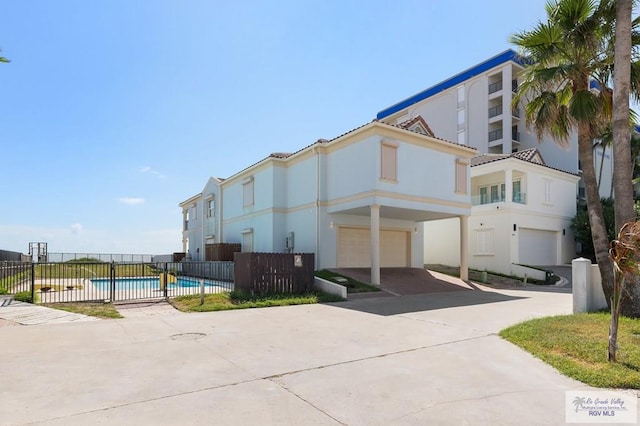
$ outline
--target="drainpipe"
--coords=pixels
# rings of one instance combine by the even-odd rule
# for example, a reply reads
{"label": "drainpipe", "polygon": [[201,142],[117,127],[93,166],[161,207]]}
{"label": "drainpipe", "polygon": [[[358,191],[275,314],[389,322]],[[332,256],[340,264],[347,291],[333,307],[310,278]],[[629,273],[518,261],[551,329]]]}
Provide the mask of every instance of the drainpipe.
{"label": "drainpipe", "polygon": [[216,204],[218,207],[218,229],[216,230],[217,238],[217,242],[222,244],[223,240],[222,239],[223,235],[222,231],[222,227],[223,195],[223,190],[221,184],[219,184],[218,187],[218,201]]}
{"label": "drainpipe", "polygon": [[320,251],[319,242],[320,228],[319,219],[320,197],[320,154],[318,151],[318,146],[314,147],[314,151],[316,155],[316,202],[315,200],[316,214],[315,222],[316,228],[316,244],[315,269],[319,269],[320,261]]}
{"label": "drainpipe", "polygon": [[[201,217],[201,252],[198,261],[206,260],[206,246],[205,225],[205,221],[206,217],[205,212],[205,200],[204,193],[202,197],[201,195],[202,212]],[[201,257],[204,256],[204,258]]]}
{"label": "drainpipe", "polygon": [[187,248],[185,235],[187,231],[185,226],[186,220],[186,212],[183,206],[182,210],[182,214],[183,218],[182,223],[182,250],[186,255]]}

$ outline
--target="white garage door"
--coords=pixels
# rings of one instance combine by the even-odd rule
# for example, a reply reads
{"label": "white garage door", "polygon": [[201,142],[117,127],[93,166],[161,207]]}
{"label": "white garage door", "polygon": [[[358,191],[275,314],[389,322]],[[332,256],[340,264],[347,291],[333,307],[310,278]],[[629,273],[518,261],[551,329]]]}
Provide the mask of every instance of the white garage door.
{"label": "white garage door", "polygon": [[557,258],[557,232],[524,228],[520,228],[519,233],[519,258],[520,264],[529,265],[555,265],[558,263]]}
{"label": "white garage door", "polygon": [[[338,267],[371,267],[370,229],[365,228],[354,228],[340,227],[338,234]],[[410,233],[406,231],[386,230],[381,230],[380,235],[380,248],[381,267],[405,267],[410,266]]]}

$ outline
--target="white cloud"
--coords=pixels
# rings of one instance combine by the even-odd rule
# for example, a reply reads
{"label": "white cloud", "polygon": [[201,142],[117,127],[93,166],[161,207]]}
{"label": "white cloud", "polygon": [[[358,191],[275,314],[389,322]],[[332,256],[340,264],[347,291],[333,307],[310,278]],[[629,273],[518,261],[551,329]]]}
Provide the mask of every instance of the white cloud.
{"label": "white cloud", "polygon": [[149,166],[144,166],[139,169],[140,174],[141,173],[148,173],[153,175],[160,179],[165,179],[166,177],[167,176]]}
{"label": "white cloud", "polygon": [[72,235],[73,234],[79,234],[81,233],[83,228],[81,224],[79,223],[75,223],[70,226]]}
{"label": "white cloud", "polygon": [[122,203],[129,205],[137,205],[142,204],[145,202],[144,198],[136,197],[123,197],[118,200]]}

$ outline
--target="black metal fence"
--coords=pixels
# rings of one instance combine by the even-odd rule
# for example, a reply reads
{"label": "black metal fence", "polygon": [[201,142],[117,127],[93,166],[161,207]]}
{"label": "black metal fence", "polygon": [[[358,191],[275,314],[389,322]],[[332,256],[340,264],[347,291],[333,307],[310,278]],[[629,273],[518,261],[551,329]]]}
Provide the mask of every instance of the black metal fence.
{"label": "black metal fence", "polygon": [[50,303],[84,301],[125,301],[143,299],[163,298],[204,293],[210,294],[233,290],[234,283],[233,262],[118,263],[94,262],[67,262],[63,263],[28,263],[5,268],[11,272],[0,283],[5,283],[5,292],[14,293],[21,291],[30,291],[39,303]]}
{"label": "black metal fence", "polygon": [[30,290],[29,285],[31,278],[32,267],[30,262],[0,262],[0,294],[15,293],[18,291],[25,291]]}

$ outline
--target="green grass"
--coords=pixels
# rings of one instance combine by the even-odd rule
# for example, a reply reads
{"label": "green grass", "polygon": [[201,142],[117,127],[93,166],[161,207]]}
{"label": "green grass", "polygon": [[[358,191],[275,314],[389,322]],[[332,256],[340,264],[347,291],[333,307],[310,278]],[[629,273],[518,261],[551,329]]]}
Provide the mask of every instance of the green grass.
{"label": "green grass", "polygon": [[[31,292],[29,291],[21,291],[23,292],[19,292],[14,295],[14,300],[24,302],[30,303],[34,303],[34,302],[31,297]],[[38,294],[34,294],[35,302],[36,304],[39,300],[39,298]]]}
{"label": "green grass", "polygon": [[177,309],[184,312],[203,312],[240,309],[308,304],[334,302],[344,300],[341,298],[323,293],[312,293],[301,295],[272,295],[260,297],[255,297],[239,292],[224,292],[226,293],[211,294],[205,295],[204,305],[200,305],[200,295],[184,296],[179,296],[170,300],[170,303]]}
{"label": "green grass", "polygon": [[[364,283],[349,277],[340,274],[332,271],[326,270],[320,270],[315,272],[315,276],[344,286],[346,287],[348,293],[371,292],[375,292],[380,291],[380,288],[369,284]],[[347,279],[347,282],[338,282],[333,279],[339,277]]]}
{"label": "green grass", "polygon": [[[77,263],[69,263],[67,262],[62,264],[58,263],[54,264],[40,264],[36,265],[35,270],[36,279],[41,278],[83,278],[106,277],[110,277],[111,263],[98,263],[94,264],[81,262]],[[142,265],[136,264],[115,264],[115,271],[116,277],[147,276],[157,276],[159,272],[150,265],[146,264]]]}
{"label": "green grass", "polygon": [[106,319],[123,318],[112,303],[79,302],[71,302],[67,303],[61,303],[43,304],[43,306],[64,311],[81,314]]}
{"label": "green grass", "polygon": [[620,349],[618,363],[607,362],[608,334],[610,313],[590,313],[551,317],[531,320],[510,327],[500,332],[501,337],[521,347],[554,367],[564,374],[591,386],[598,387],[640,389],[640,319],[620,318],[618,345]]}

